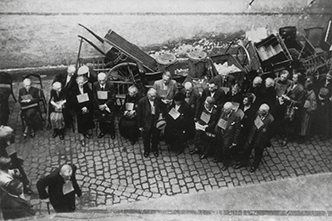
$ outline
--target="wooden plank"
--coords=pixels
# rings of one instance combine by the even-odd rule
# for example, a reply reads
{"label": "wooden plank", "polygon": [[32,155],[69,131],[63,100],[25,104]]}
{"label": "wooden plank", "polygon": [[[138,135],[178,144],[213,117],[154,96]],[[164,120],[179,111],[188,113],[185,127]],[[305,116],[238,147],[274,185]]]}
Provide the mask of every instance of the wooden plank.
{"label": "wooden plank", "polygon": [[153,72],[156,70],[157,66],[155,59],[150,56],[143,51],[137,46],[129,42],[125,39],[110,29],[109,31],[105,36],[105,40],[110,44],[120,51],[127,55],[129,57],[143,64],[143,66],[149,70],[149,71]]}

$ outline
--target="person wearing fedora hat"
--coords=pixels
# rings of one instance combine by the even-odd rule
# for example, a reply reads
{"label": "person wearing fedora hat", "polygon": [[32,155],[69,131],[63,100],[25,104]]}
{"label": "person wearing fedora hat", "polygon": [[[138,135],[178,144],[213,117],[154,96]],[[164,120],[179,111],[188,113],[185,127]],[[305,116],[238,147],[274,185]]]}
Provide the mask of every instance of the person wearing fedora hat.
{"label": "person wearing fedora hat", "polygon": [[[158,150],[158,146],[160,134],[160,130],[156,126],[157,121],[163,114],[163,106],[161,100],[157,95],[157,90],[153,88],[150,88],[147,93],[147,96],[140,99],[138,103],[138,109],[137,113],[138,125],[139,129],[142,133],[144,149],[144,157],[148,157],[151,149],[155,157],[159,156]],[[150,149],[150,141],[152,145]]]}
{"label": "person wearing fedora hat", "polygon": [[193,137],[194,125],[193,117],[193,113],[188,103],[184,101],[186,96],[180,92],[175,94],[172,104],[167,108],[167,113],[165,117],[166,121],[165,134],[165,138],[166,144],[170,145],[171,149],[175,151],[177,155],[181,154],[184,150],[185,146],[185,142],[190,138]]}

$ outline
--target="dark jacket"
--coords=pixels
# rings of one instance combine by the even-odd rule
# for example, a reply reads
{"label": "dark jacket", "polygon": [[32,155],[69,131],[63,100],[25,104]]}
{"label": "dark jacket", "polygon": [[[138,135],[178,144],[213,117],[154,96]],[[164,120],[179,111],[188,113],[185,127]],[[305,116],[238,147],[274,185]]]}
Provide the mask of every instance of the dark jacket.
{"label": "dark jacket", "polygon": [[[175,119],[167,113],[168,114],[165,114],[166,125],[165,132],[165,138],[167,143],[172,143],[177,142],[184,141],[194,136],[194,124],[192,111],[189,105],[184,101],[183,101],[181,105],[178,110],[180,114],[180,116],[176,119]],[[168,111],[175,107],[174,101],[168,109]]]}
{"label": "dark jacket", "polygon": [[53,83],[56,82],[60,82],[62,86],[62,91],[65,95],[67,97],[72,89],[76,84],[76,74],[73,75],[70,79],[70,80],[66,85],[66,82],[68,74],[69,73],[65,72],[57,75],[56,76],[54,79]]}
{"label": "dark jacket", "polygon": [[112,82],[106,81],[105,87],[104,90],[108,92],[108,99],[104,100],[100,99],[98,99],[97,92],[100,91],[101,91],[100,83],[98,82],[93,83],[93,93],[95,109],[98,109],[98,106],[101,105],[105,104],[111,109],[112,109],[114,104],[115,98],[114,86]]}
{"label": "dark jacket", "polygon": [[204,111],[207,114],[210,114],[211,116],[208,123],[207,124],[208,126],[207,127],[205,130],[205,131],[210,133],[214,133],[214,129],[220,115],[220,109],[216,106],[214,105],[212,110],[211,113],[208,113],[208,112],[205,107],[201,105],[198,110],[198,115],[197,119],[198,123],[202,125],[206,125],[206,124],[205,122],[201,120],[201,116]]}
{"label": "dark jacket", "polygon": [[31,205],[25,200],[15,196],[6,193],[2,196],[1,201],[1,209],[3,217],[5,220],[10,219],[15,219],[33,216],[35,215],[35,211],[33,210]]}
{"label": "dark jacket", "polygon": [[[269,114],[262,120],[263,124],[258,130],[255,124],[252,127],[248,136],[247,141],[249,144],[254,143],[255,146],[265,146],[267,142],[271,137],[272,131],[272,124],[274,120],[273,116],[270,114]],[[259,116],[257,114],[255,119]]]}
{"label": "dark jacket", "polygon": [[232,112],[226,120],[226,114],[223,110],[220,115],[220,117],[218,121],[221,119],[223,119],[227,122],[226,125],[225,129],[223,129],[216,124],[215,128],[216,134],[217,132],[217,137],[222,138],[222,141],[225,147],[229,147],[233,144],[237,144],[241,129],[241,119],[237,112],[233,111]]}
{"label": "dark jacket", "polygon": [[[192,109],[193,110],[194,118],[197,118],[198,116],[198,110],[200,95],[198,91],[194,88],[193,89],[189,95],[189,97],[186,97],[188,101],[187,102]],[[186,92],[184,88],[180,91],[185,95],[186,95]]]}
{"label": "dark jacket", "polygon": [[[37,184],[37,188],[39,195],[40,199],[45,199],[49,198],[52,205],[54,209],[58,212],[73,212],[75,209],[75,194],[80,197],[82,194],[81,190],[77,183],[75,175],[77,168],[76,166],[72,164],[72,174],[71,179],[74,190],[70,193],[64,195],[62,191],[63,185],[65,182],[63,178],[60,174],[60,168],[55,170],[45,177],[38,180]],[[48,192],[46,191],[46,187],[48,187]]]}
{"label": "dark jacket", "polygon": [[[213,97],[215,100],[215,105],[219,108],[221,109],[226,101],[226,96],[224,91],[220,88],[218,88],[215,92],[214,96]],[[205,101],[208,96],[211,96],[211,91],[210,93],[209,88],[205,88],[202,93],[201,101],[200,102],[200,107],[202,104],[203,106]]]}
{"label": "dark jacket", "polygon": [[[28,91],[24,88],[20,88],[19,91],[19,96],[18,100],[22,108],[30,106],[34,105],[33,106],[37,107],[39,99],[40,99],[39,93],[39,89],[34,87],[30,87],[29,91]],[[30,102],[28,103],[22,102],[22,96],[27,95],[30,94],[32,98]]]}
{"label": "dark jacket", "polygon": [[146,133],[150,131],[151,130],[151,126],[155,126],[154,125],[158,119],[160,114],[163,113],[162,106],[162,100],[161,102],[160,98],[156,97],[154,101],[155,109],[155,115],[152,115],[151,112],[151,107],[148,97],[143,97],[143,98],[139,100],[138,107],[138,111],[137,115],[138,119],[138,127],[144,129],[144,133]]}

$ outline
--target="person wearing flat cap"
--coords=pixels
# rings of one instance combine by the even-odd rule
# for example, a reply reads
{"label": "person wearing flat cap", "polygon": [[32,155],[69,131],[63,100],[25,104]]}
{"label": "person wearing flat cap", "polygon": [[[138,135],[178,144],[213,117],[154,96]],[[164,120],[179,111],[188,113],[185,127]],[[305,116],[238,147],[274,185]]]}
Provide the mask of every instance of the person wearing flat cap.
{"label": "person wearing flat cap", "polygon": [[85,80],[84,83],[88,82],[90,83],[90,87],[92,87],[92,86],[96,81],[97,83],[98,78],[97,77],[97,73],[92,69],[94,68],[90,68],[86,65],[82,65],[82,66],[78,68],[77,72],[77,76],[83,76]]}
{"label": "person wearing flat cap", "polygon": [[[74,164],[66,164],[55,170],[48,175],[39,179],[36,184],[40,199],[45,202],[50,202],[56,212],[60,213],[63,212],[74,212],[76,207],[75,204],[75,194],[79,197],[83,194],[78,184],[75,175],[77,168]],[[48,186],[48,192],[46,189]]]}
{"label": "person wearing flat cap", "polygon": [[184,150],[186,141],[194,136],[194,119],[193,112],[189,105],[185,100],[185,96],[182,92],[177,92],[174,96],[173,101],[167,109],[167,113],[165,116],[166,121],[165,134],[165,138],[166,144],[170,145],[171,150],[175,151],[177,155],[181,154]]}
{"label": "person wearing flat cap", "polygon": [[263,152],[268,143],[272,133],[274,118],[269,112],[270,108],[267,104],[263,103],[259,108],[257,112],[255,120],[247,139],[241,158],[241,162],[235,166],[235,169],[245,166],[247,166],[250,154],[254,148],[255,151],[254,161],[250,169],[251,173],[255,172],[257,168],[258,168],[263,156]]}

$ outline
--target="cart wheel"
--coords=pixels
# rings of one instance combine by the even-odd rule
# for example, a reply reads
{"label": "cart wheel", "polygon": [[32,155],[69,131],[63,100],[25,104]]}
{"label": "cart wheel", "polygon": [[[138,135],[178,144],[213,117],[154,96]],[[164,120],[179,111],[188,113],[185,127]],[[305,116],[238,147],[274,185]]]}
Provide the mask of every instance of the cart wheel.
{"label": "cart wheel", "polygon": [[107,74],[109,80],[114,81],[121,81],[131,83],[137,86],[139,90],[143,89],[144,87],[142,76],[144,74],[140,73],[139,68],[137,64],[132,62],[126,62],[118,64],[111,68]]}
{"label": "cart wheel", "polygon": [[249,53],[245,47],[241,44],[239,44],[236,52],[236,57],[239,62],[240,63],[242,67],[246,68],[251,66],[251,59]]}

